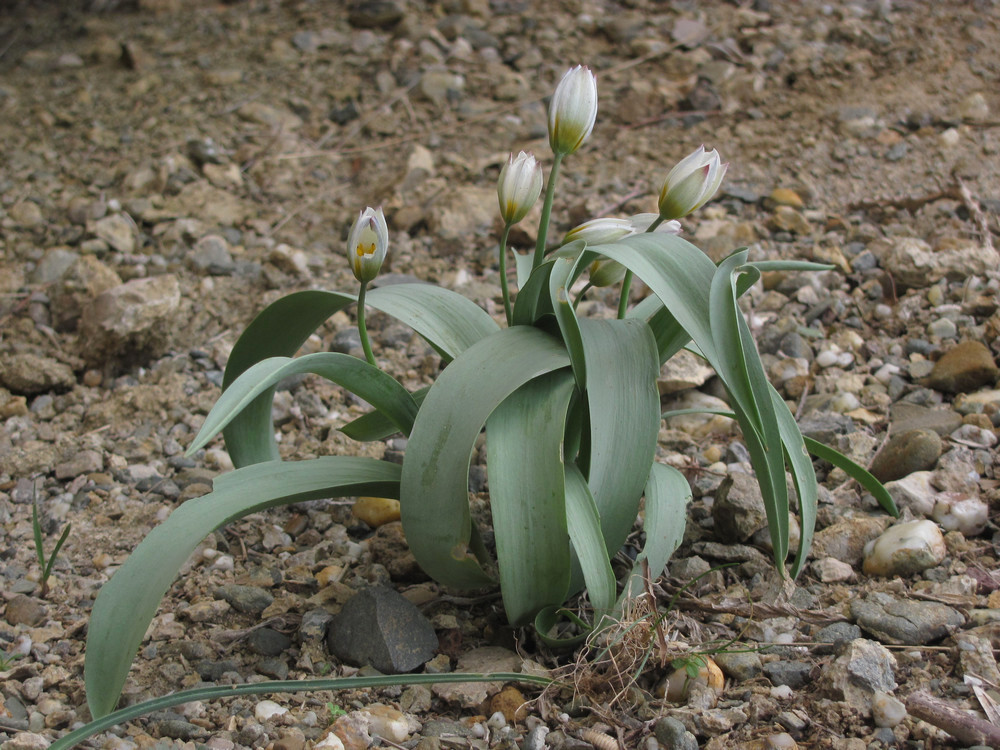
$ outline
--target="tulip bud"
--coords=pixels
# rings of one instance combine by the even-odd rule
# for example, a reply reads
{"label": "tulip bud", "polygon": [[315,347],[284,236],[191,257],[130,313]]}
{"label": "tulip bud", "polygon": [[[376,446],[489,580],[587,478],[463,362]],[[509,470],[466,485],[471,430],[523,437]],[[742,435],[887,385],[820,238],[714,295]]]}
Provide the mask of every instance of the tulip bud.
{"label": "tulip bud", "polygon": [[563,244],[582,239],[589,246],[613,243],[636,232],[629,219],[611,218],[598,218],[586,222],[570,230],[564,237]]}
{"label": "tulip bud", "polygon": [[589,68],[577,65],[565,74],[556,88],[549,107],[549,118],[548,125],[550,145],[555,154],[565,155],[575,152],[591,134],[596,118],[598,98],[596,77]]}
{"label": "tulip bud", "polygon": [[381,208],[375,209],[368,207],[358,217],[350,232],[348,242],[348,253],[354,274],[359,282],[366,283],[372,281],[378,274],[386,256],[388,245],[388,232],[386,222]]}
{"label": "tulip bud", "polygon": [[589,268],[589,283],[594,287],[604,287],[611,286],[618,283],[624,278],[627,269],[619,262],[607,258],[603,258],[593,262]]}
{"label": "tulip bud", "polygon": [[541,167],[533,156],[522,151],[515,158],[512,154],[501,171],[498,183],[498,195],[501,216],[506,224],[512,225],[522,220],[538,199],[542,186],[542,176]]}
{"label": "tulip bud", "polygon": [[661,189],[658,205],[660,216],[672,220],[685,216],[703,205],[715,194],[723,179],[729,164],[721,164],[718,153],[714,150],[707,152],[701,145],[697,150],[678,163],[669,173]]}

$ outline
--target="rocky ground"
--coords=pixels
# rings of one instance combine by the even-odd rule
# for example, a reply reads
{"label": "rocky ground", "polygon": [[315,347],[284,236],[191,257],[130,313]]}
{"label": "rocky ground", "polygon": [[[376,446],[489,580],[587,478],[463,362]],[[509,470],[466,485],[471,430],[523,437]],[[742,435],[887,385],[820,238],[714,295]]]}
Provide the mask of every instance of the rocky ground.
{"label": "rocky ground", "polygon": [[[219,442],[187,459],[184,450],[215,400],[229,350],[240,330],[265,303],[294,288],[354,288],[342,248],[350,222],[365,205],[383,205],[391,227],[390,273],[442,283],[502,315],[497,285],[495,177],[510,149],[546,157],[544,100],[569,64],[588,63],[600,78],[600,119],[590,142],[567,162],[556,207],[557,232],[590,217],[650,210],[668,167],[703,142],[731,162],[719,199],[684,222],[684,232],[716,259],[746,244],[755,258],[803,258],[833,263],[837,271],[769,277],[748,295],[747,311],[773,381],[793,406],[804,432],[837,446],[889,483],[917,552],[893,557],[892,519],[840,471],[817,463],[824,486],[812,560],[789,601],[768,600],[769,556],[761,550],[761,514],[739,436],[724,418],[672,420],[662,431],[661,454],[688,473],[695,495],[685,542],[658,588],[660,608],[686,583],[663,627],[672,650],[655,653],[632,689],[614,681],[630,654],[600,664],[594,651],[554,655],[526,633],[505,629],[496,597],[462,599],[427,582],[407,558],[398,523],[352,510],[351,502],[317,502],[255,516],[209,537],[171,590],[134,665],[123,700],[130,703],[198,684],[354,673],[326,648],[326,624],[356,592],[390,598],[398,590],[422,612],[405,637],[433,628],[425,671],[577,666],[576,690],[410,688],[194,703],[122,726],[94,740],[94,747],[365,747],[372,732],[391,747],[654,748],[947,748],[989,741],[952,737],[913,700],[922,691],[988,718],[1000,683],[1000,551],[996,550],[998,288],[1000,10],[993,0],[960,3],[902,2],[567,0],[543,5],[507,0],[205,3],[188,0],[6,3],[0,19],[0,418],[0,614],[0,745],[7,750],[38,749],[88,717],[81,679],[88,612],[96,592],[148,530],[231,466]],[[324,381],[300,378],[277,393],[275,416],[286,458],[356,451],[336,429],[365,407]],[[416,388],[438,369],[434,353],[404,328],[376,315],[372,320],[379,359]],[[664,404],[718,405],[710,373],[689,362],[663,375]],[[661,686],[675,655],[721,649],[704,681],[682,698]],[[44,593],[32,538],[32,501],[39,503],[46,550],[73,524]],[[341,312],[307,347],[360,352],[351,320]],[[596,296],[590,312],[607,315],[614,298]],[[520,229],[512,243],[528,248],[532,230]]]}

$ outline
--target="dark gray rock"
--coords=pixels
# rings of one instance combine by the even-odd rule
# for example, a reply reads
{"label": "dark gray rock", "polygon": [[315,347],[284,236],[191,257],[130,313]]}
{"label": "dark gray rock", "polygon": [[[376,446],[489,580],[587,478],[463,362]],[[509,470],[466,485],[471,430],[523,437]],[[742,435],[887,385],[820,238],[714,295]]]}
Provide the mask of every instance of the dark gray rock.
{"label": "dark gray rock", "polygon": [[276,656],[282,653],[292,645],[291,639],[287,636],[270,628],[259,628],[252,631],[247,638],[247,645],[253,652],[263,656]]}
{"label": "dark gray rock", "polygon": [[855,624],[841,621],[833,623],[819,630],[813,638],[814,642],[822,645],[817,645],[815,650],[817,654],[824,653],[832,653],[842,648],[844,644],[849,643],[862,636],[861,629]]}
{"label": "dark gray rock", "polygon": [[762,673],[762,665],[760,657],[755,651],[736,651],[732,652],[721,652],[714,655],[714,659],[725,675],[740,683],[754,678]]}
{"label": "dark gray rock", "polygon": [[851,615],[862,629],[882,642],[895,645],[924,645],[942,639],[964,624],[965,618],[960,612],[946,605],[936,602],[898,599],[887,594],[876,594],[864,599],[851,602]]}
{"label": "dark gray rock", "polygon": [[697,750],[698,744],[696,737],[686,729],[685,725],[678,719],[671,717],[664,717],[657,720],[654,726],[654,735],[656,739],[665,750]]}
{"label": "dark gray rock", "polygon": [[323,638],[327,630],[329,623],[332,619],[332,615],[325,609],[315,609],[307,612],[303,615],[299,628],[299,636],[303,641]]}
{"label": "dark gray rock", "polygon": [[431,624],[412,603],[391,588],[378,586],[364,589],[349,600],[331,622],[327,634],[327,644],[330,651],[346,663],[356,666],[369,665],[384,673],[397,674],[412,671],[431,659],[438,646],[438,640]]}
{"label": "dark gray rock", "polygon": [[226,601],[237,611],[250,614],[261,614],[273,601],[273,597],[267,590],[254,586],[229,584],[218,588],[215,592],[215,597]]}
{"label": "dark gray rock", "polygon": [[793,689],[800,689],[809,683],[812,665],[805,662],[791,660],[787,661],[782,660],[768,663],[762,666],[764,673],[774,685],[785,685]]}

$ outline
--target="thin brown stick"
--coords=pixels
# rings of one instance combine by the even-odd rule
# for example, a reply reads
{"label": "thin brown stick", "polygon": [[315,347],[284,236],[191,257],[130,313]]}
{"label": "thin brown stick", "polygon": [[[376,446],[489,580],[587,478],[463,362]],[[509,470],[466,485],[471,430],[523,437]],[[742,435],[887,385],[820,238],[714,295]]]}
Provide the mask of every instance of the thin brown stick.
{"label": "thin brown stick", "polygon": [[916,718],[921,719],[949,733],[964,745],[985,745],[1000,749],[1000,728],[982,719],[967,711],[962,710],[925,692],[918,692],[910,695],[906,701],[907,711]]}

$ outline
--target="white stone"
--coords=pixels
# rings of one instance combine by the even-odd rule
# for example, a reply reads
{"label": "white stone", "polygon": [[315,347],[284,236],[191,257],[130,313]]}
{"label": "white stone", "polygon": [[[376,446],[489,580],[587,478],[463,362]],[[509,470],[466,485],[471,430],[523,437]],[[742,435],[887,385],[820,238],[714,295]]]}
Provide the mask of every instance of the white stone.
{"label": "white stone", "polygon": [[929,471],[920,471],[912,473],[901,479],[886,483],[885,487],[899,508],[908,508],[915,514],[930,518],[936,504],[936,497],[938,493],[931,483],[933,472]]}
{"label": "white stone", "polygon": [[874,723],[878,727],[895,727],[906,717],[907,713],[905,706],[902,702],[886,692],[876,690],[872,699],[872,711]]}
{"label": "white stone", "polygon": [[335,733],[331,731],[326,735],[313,744],[314,750],[345,750],[343,742]]}
{"label": "white stone", "polygon": [[826,583],[843,582],[851,580],[855,574],[854,568],[847,563],[832,557],[825,557],[812,562],[811,567],[813,572],[822,582]]}
{"label": "white stone", "polygon": [[934,510],[930,516],[947,531],[957,530],[967,537],[976,536],[984,531],[989,516],[989,505],[979,498],[954,492],[942,492],[937,495]]}
{"label": "white stone", "polygon": [[876,539],[866,545],[864,555],[863,570],[868,575],[889,577],[897,575],[906,575],[924,570],[938,564],[945,558],[947,551],[942,532],[935,522],[928,520],[920,520],[894,525]]}
{"label": "white stone", "polygon": [[264,722],[276,718],[281,717],[288,713],[288,709],[273,701],[267,700],[258,702],[254,710],[255,718],[259,721]]}

